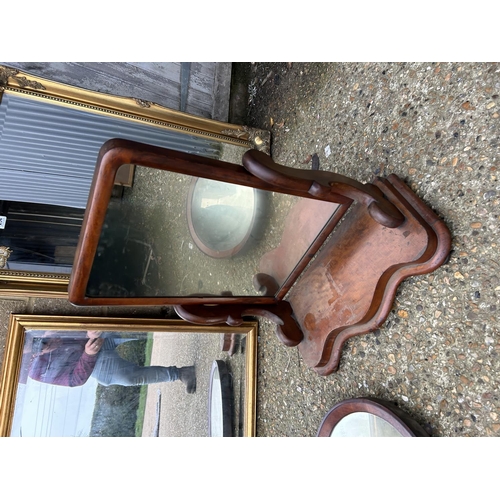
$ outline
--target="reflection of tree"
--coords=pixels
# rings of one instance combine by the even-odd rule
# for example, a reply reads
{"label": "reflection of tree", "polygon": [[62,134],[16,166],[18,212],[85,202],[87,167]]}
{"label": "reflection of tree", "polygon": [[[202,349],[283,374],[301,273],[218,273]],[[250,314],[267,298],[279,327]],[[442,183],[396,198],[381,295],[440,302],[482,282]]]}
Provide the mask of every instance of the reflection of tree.
{"label": "reflection of tree", "polygon": [[135,437],[135,425],[137,417],[137,411],[139,404],[140,387],[109,386],[109,387],[98,386],[96,396],[96,404],[93,416],[90,434],[91,437]]}
{"label": "reflection of tree", "polygon": [[[90,437],[131,437],[135,436],[135,426],[137,418],[137,410],[139,406],[139,398],[141,390],[139,386],[135,387],[113,386],[106,387],[98,385],[96,393],[96,402],[92,419]],[[138,341],[127,342],[117,347],[120,356],[136,364],[143,366],[145,363],[145,356],[146,340],[136,340]]]}

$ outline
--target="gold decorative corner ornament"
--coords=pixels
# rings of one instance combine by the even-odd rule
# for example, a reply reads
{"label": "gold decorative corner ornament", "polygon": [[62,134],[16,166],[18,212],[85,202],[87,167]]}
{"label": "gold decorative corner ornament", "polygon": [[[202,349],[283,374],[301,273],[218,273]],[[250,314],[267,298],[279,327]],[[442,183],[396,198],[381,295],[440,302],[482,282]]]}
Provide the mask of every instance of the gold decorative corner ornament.
{"label": "gold decorative corner ornament", "polygon": [[226,129],[221,131],[222,134],[229,136],[247,140],[251,144],[253,148],[266,153],[270,155],[271,132],[262,129],[258,129],[242,125],[240,130],[230,129]]}
{"label": "gold decorative corner ornament", "polygon": [[134,98],[135,102],[142,108],[150,108],[153,103],[152,102],[136,98]]}
{"label": "gold decorative corner ornament", "polygon": [[9,247],[1,246],[0,247],[0,269],[4,268],[7,263],[8,258],[9,258],[12,253],[12,251]]}
{"label": "gold decorative corner ornament", "polygon": [[11,68],[3,67],[5,66],[0,66],[0,86],[1,88],[5,88],[8,84],[8,82],[9,78],[13,78],[18,72],[17,70]]}
{"label": "gold decorative corner ornament", "polygon": [[271,132],[261,129],[251,128],[246,126],[244,127],[248,132],[248,138],[249,142],[253,144],[255,149],[262,151],[269,155],[270,155]]}
{"label": "gold decorative corner ornament", "polygon": [[19,71],[15,69],[2,66],[0,66],[0,87],[4,88],[8,86],[9,82],[9,79],[13,79],[17,84],[21,88],[32,88],[38,90],[46,90],[45,86],[39,82],[34,80],[30,80],[25,76],[19,76]]}

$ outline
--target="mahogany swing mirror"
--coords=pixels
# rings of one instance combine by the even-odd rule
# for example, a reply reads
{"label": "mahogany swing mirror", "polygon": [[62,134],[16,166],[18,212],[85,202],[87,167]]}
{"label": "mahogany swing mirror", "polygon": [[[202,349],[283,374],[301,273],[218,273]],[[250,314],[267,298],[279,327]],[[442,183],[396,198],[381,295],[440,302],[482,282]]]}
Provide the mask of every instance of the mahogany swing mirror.
{"label": "mahogany swing mirror", "polygon": [[[293,169],[277,164],[264,152],[253,150],[246,151],[240,165],[120,139],[105,142],[100,151],[69,286],[69,300],[76,305],[172,305],[183,319],[198,324],[239,323],[247,316],[263,315],[277,323],[277,335],[285,345],[298,347],[307,364],[320,374],[327,375],[338,368],[342,345],[349,337],[375,330],[387,317],[398,285],[407,276],[429,272],[444,263],[449,251],[450,241],[448,229],[395,175],[367,185],[331,172]],[[114,178],[120,166],[129,163],[137,165],[134,187],[117,198],[112,196]]]}

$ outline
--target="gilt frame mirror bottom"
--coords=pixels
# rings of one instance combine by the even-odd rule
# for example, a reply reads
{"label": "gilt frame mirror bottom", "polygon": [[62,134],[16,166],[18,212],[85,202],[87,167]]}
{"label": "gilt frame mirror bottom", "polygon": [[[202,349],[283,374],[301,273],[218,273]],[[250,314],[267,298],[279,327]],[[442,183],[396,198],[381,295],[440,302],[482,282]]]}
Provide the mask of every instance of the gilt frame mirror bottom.
{"label": "gilt frame mirror bottom", "polygon": [[[222,360],[231,376],[232,390],[230,433],[234,436],[255,436],[257,322],[246,322],[237,327],[217,326],[211,327],[190,325],[180,320],[11,315],[0,386],[0,436],[64,436],[209,437],[209,380],[214,359]],[[222,351],[223,339],[234,335],[238,340],[238,348],[230,352]],[[97,352],[87,352],[93,345]]]}

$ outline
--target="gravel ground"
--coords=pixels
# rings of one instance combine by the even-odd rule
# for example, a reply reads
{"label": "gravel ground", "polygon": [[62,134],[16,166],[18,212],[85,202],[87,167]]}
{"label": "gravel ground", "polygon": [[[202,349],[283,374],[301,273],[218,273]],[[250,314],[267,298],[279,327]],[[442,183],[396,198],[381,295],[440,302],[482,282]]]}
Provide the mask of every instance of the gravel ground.
{"label": "gravel ground", "polygon": [[407,279],[400,285],[393,308],[385,324],[375,333],[349,339],[344,348],[339,371],[327,377],[320,377],[303,364],[296,349],[280,345],[270,321],[261,321],[259,349],[257,427],[258,436],[314,436],[327,410],[345,398],[371,396],[392,401],[420,422],[433,436],[500,436],[500,352],[499,329],[500,263],[498,250],[500,228],[499,165],[500,64],[470,63],[257,63],[249,65],[249,99],[247,125],[272,130],[272,157],[278,162],[295,168],[311,168],[311,155],[318,153],[321,169],[342,173],[364,182],[396,172],[446,223],[453,234],[451,260],[432,274]]}

